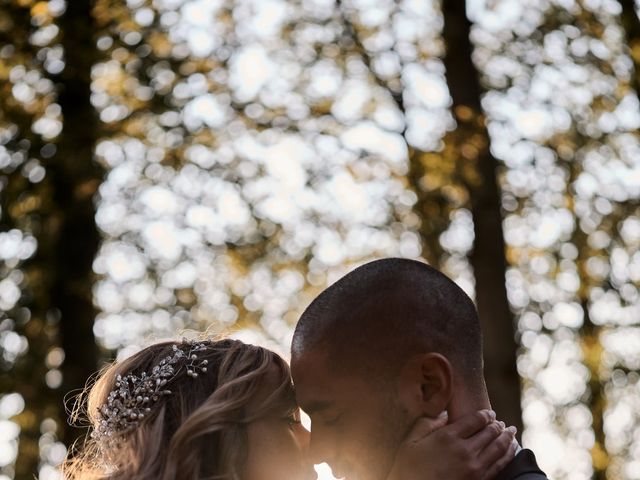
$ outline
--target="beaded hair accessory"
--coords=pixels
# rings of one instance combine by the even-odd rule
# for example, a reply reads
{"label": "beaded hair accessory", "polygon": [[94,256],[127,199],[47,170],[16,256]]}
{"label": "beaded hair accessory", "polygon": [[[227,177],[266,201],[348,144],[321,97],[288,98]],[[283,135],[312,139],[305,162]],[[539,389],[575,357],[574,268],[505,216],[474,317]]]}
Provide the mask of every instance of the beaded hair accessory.
{"label": "beaded hair accessory", "polygon": [[151,407],[161,398],[172,393],[165,385],[179,374],[184,366],[188,376],[194,379],[201,373],[207,373],[207,359],[199,360],[198,353],[206,349],[210,342],[196,342],[183,339],[182,345],[172,345],[173,353],[162,359],[158,365],[154,366],[150,373],[144,372],[138,376],[132,374],[116,376],[115,389],[110,392],[107,398],[107,402],[101,406],[99,411],[101,419],[98,425],[91,434],[93,439],[109,440],[138,426],[140,421],[151,411]]}

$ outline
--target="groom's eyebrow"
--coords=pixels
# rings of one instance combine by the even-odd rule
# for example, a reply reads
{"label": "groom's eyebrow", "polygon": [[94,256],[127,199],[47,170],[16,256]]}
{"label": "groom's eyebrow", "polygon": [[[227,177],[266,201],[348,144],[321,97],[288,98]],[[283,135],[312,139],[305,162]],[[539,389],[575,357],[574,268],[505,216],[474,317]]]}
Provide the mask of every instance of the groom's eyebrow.
{"label": "groom's eyebrow", "polygon": [[311,402],[303,408],[303,411],[309,415],[323,411],[328,409],[332,406],[332,402],[326,401],[315,401]]}

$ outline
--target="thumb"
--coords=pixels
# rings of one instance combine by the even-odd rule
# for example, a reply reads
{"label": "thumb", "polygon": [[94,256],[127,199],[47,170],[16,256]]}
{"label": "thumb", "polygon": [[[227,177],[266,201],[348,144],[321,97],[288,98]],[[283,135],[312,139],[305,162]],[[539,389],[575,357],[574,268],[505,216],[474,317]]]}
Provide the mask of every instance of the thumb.
{"label": "thumb", "polygon": [[446,410],[436,417],[420,417],[414,424],[407,437],[407,441],[412,442],[417,442],[446,425],[448,421],[448,414]]}

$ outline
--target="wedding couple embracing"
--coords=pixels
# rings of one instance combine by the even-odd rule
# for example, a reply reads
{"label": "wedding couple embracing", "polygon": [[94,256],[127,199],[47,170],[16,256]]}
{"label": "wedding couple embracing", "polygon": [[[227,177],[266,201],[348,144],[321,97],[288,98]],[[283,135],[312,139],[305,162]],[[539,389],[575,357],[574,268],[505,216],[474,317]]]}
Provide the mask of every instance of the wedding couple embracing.
{"label": "wedding couple embracing", "polygon": [[[314,480],[313,464],[329,463],[335,476],[351,480],[456,480],[461,479],[546,480],[531,451],[521,448],[515,438],[515,429],[498,420],[491,407],[483,375],[482,343],[478,315],[470,298],[448,277],[421,262],[393,258],[374,261],[355,269],[321,293],[302,314],[293,337],[290,366],[274,352],[232,339],[166,342],[153,345],[103,371],[88,393],[86,411],[93,427],[81,450],[64,465],[65,476],[72,479],[150,479]],[[300,408],[312,418],[310,432],[300,423]]]}

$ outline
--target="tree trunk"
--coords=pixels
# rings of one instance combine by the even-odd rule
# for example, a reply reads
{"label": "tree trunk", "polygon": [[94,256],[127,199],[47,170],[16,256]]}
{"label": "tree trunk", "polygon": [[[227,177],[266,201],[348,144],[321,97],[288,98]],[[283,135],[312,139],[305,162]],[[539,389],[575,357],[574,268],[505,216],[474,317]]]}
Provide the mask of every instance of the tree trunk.
{"label": "tree trunk", "polygon": [[459,153],[461,171],[469,192],[471,211],[474,223],[475,241],[470,261],[474,271],[476,283],[476,299],[483,330],[484,341],[485,374],[492,405],[501,419],[522,431],[520,395],[520,380],[516,367],[517,348],[514,321],[508,303],[505,282],[506,261],[502,222],[501,200],[498,182],[498,163],[489,150],[489,139],[481,104],[481,89],[478,73],[472,61],[472,47],[469,36],[471,24],[466,15],[464,0],[447,0],[442,2],[444,21],[443,34],[447,52],[444,60],[447,82],[453,103],[452,108],[459,127],[446,140],[455,142]]}
{"label": "tree trunk", "polygon": [[[612,285],[610,279],[600,282],[594,281],[588,270],[587,265],[588,260],[597,256],[602,253],[589,247],[588,234],[582,229],[579,216],[573,207],[576,205],[577,195],[574,187],[581,172],[581,164],[574,159],[567,163],[569,193],[571,197],[572,212],[575,218],[575,225],[570,242],[578,248],[578,255],[576,265],[580,283],[576,300],[581,306],[583,313],[583,323],[578,332],[583,364],[589,371],[589,377],[586,392],[581,402],[588,407],[592,417],[592,428],[594,436],[594,443],[590,450],[593,471],[592,480],[606,480],[608,468],[611,462],[611,456],[606,447],[606,437],[604,427],[604,416],[607,406],[606,384],[610,378],[603,366],[604,348],[601,341],[603,327],[594,323],[590,315],[591,298],[591,292],[593,288],[601,288],[607,291]],[[603,230],[612,232],[614,237],[620,231],[615,225],[619,222],[613,222],[612,228]],[[586,144],[589,140],[582,138],[577,144]],[[632,213],[621,215],[622,219]],[[609,218],[613,218],[615,214],[610,214]]]}
{"label": "tree trunk", "polygon": [[[93,270],[92,264],[99,246],[100,236],[95,223],[95,210],[94,195],[103,178],[103,169],[93,160],[93,150],[97,140],[98,124],[96,113],[90,101],[91,68],[96,61],[98,53],[95,42],[91,0],[75,0],[67,3],[66,11],[60,22],[65,54],[66,66],[59,78],[60,95],[59,101],[64,119],[64,124],[55,158],[48,170],[54,181],[55,222],[59,225],[55,244],[50,252],[54,269],[51,294],[53,305],[59,315],[59,332],[65,359],[62,367],[63,375],[62,391],[66,393],[82,388],[89,377],[97,368],[98,352],[93,333],[93,325],[96,312],[92,299]],[[80,430],[67,426],[64,435],[64,441],[68,446],[76,439]]]}
{"label": "tree trunk", "polygon": [[583,355],[583,363],[589,369],[588,395],[584,402],[588,407],[592,415],[592,425],[594,436],[594,444],[590,450],[593,470],[592,480],[606,480],[608,467],[610,463],[610,456],[605,444],[606,438],[604,430],[604,415],[606,408],[606,395],[601,375],[603,348],[601,344],[601,335],[602,327],[593,324],[590,317],[588,299],[582,298],[581,303],[584,316],[584,322],[580,332],[580,344]]}
{"label": "tree trunk", "polygon": [[640,101],[640,19],[636,11],[635,0],[619,0],[622,10],[620,20],[625,33],[630,55],[634,64],[634,73],[631,81],[631,85],[635,90],[636,94]]}

